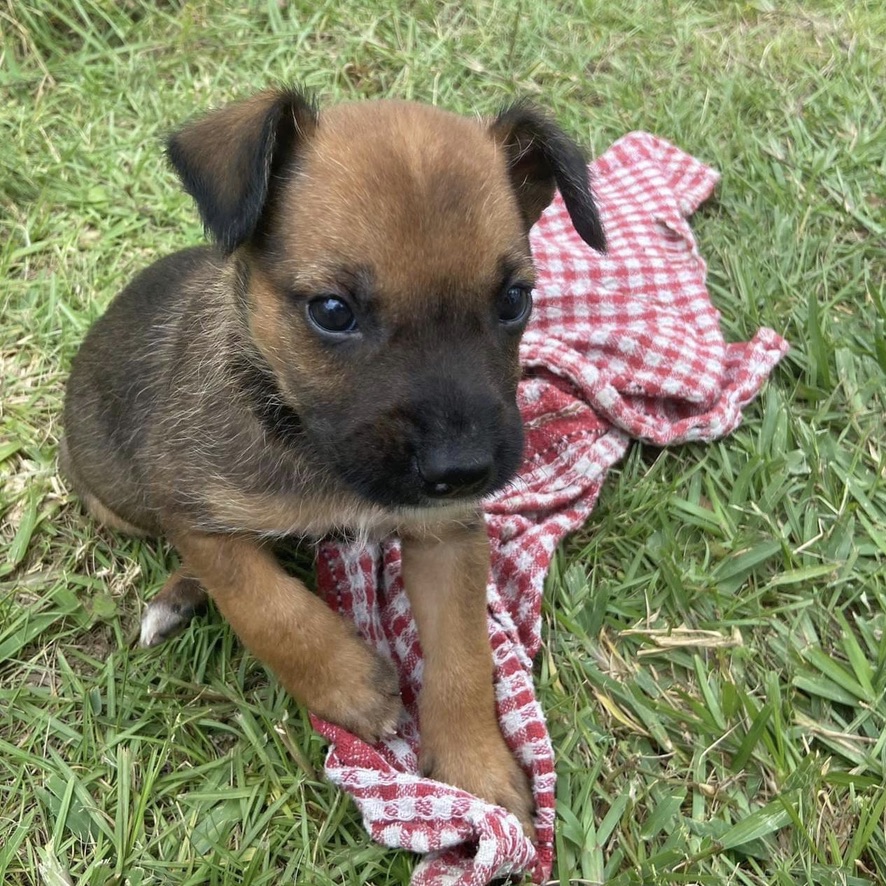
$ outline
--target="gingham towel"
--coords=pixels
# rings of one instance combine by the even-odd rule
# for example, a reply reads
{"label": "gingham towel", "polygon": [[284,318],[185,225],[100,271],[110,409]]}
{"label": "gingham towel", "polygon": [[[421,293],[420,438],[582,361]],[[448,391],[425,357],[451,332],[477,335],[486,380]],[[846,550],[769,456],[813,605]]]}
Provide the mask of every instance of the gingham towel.
{"label": "gingham towel", "polygon": [[518,395],[527,435],[525,460],[517,483],[489,501],[485,511],[493,551],[488,596],[488,624],[494,659],[497,710],[504,737],[531,778],[537,806],[537,846],[525,839],[515,818],[500,808],[418,774],[417,753],[420,737],[415,708],[422,675],[421,650],[400,576],[400,553],[396,540],[374,548],[327,544],[318,553],[318,586],[331,606],[355,621],[362,635],[397,664],[407,715],[396,737],[371,747],[339,728],[315,719],[315,727],[332,742],[326,764],[327,776],[354,797],[370,835],[383,844],[427,854],[414,870],[413,886],[480,886],[506,874],[529,871],[536,883],[548,877],[552,868],[555,776],[552,748],[532,684],[530,664],[540,645],[540,602],[545,574],[558,541],[587,521],[608,468],[623,455],[631,437],[661,445],[692,440],[710,441],[731,431],[788,345],[773,330],[761,329],[750,343],[726,345],[704,283],[706,269],[685,218],[711,193],[719,177],[713,170],[654,135],[635,133],[622,138],[591,166],[592,181],[607,233],[609,253],[600,256],[578,239],[559,195],[530,234],[538,275],[534,312],[520,352],[525,372]]}

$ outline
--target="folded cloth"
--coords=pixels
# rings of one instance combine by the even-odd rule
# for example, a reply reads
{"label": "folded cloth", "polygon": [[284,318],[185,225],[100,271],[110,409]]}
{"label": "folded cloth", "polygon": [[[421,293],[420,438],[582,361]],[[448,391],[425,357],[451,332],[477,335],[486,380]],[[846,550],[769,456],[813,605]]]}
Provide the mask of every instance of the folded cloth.
{"label": "folded cloth", "polygon": [[553,753],[542,712],[534,695],[530,666],[540,644],[540,609],[544,577],[558,542],[588,520],[608,469],[624,454],[631,437],[659,445],[694,440],[707,442],[730,432],[788,346],[772,329],[761,329],[750,343],[726,344],[705,286],[706,268],[685,218],[714,190],[718,173],[663,140],[642,132],[625,135],[591,166],[592,183],[607,233],[608,254],[595,254],[576,235],[559,195],[530,234],[538,275],[533,316],[520,349],[524,375],[517,394],[526,430],[526,456],[517,481],[486,503],[486,521],[492,545],[492,564],[488,592],[488,626],[493,653],[498,717],[507,742],[532,781],[537,808],[537,845],[525,838],[514,816],[458,789],[420,776],[416,760],[420,739],[416,702],[422,679],[421,648],[400,577],[400,552],[396,539],[373,548],[326,543],[318,553],[318,586],[330,605],[355,622],[362,636],[397,664],[407,716],[395,737],[371,747],[339,727],[314,719],[314,726],[332,742],[325,767],[329,778],[353,796],[372,837],[383,844],[426,854],[413,873],[413,886],[481,886],[501,876],[527,871],[538,884],[548,877],[552,868],[555,809]]}

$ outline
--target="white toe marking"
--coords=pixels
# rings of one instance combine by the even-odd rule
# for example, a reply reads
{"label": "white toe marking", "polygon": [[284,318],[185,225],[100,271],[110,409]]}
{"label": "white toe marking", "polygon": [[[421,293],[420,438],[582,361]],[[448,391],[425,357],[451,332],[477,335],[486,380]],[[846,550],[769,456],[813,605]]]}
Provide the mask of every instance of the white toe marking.
{"label": "white toe marking", "polygon": [[139,645],[145,648],[151,647],[159,644],[184,627],[189,620],[172,611],[168,604],[163,601],[156,601],[149,604],[142,617]]}

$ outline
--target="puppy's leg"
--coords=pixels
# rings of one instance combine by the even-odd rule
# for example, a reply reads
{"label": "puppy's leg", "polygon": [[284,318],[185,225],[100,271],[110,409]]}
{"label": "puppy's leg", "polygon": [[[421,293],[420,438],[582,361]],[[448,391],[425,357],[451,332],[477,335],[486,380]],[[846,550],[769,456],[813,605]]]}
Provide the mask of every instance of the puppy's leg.
{"label": "puppy's leg", "polygon": [[318,716],[340,724],[371,743],[394,731],[402,708],[397,676],[392,664],[374,652],[357,636],[355,631],[300,582],[283,571],[271,553],[256,540],[243,537],[183,532],[170,534],[189,574],[197,577],[245,645],[273,670],[286,690]]}
{"label": "puppy's leg", "polygon": [[457,786],[510,810],[519,818],[528,837],[535,837],[532,822],[533,799],[527,778],[513,758],[501,734],[495,711],[492,666],[486,615],[486,588],[489,566],[489,545],[481,517],[473,525],[446,527],[439,532],[404,537],[402,548],[403,579],[418,627],[424,657],[423,686],[419,700],[422,768],[434,778]]}
{"label": "puppy's leg", "polygon": [[187,575],[181,570],[177,570],[166,582],[160,592],[151,600],[141,619],[140,645],[145,648],[157,645],[180,633],[189,624],[193,617],[205,611],[206,603],[206,593],[198,581]]}
{"label": "puppy's leg", "polygon": [[136,526],[117,514],[107,506],[91,491],[80,477],[74,466],[68,447],[66,439],[62,438],[59,443],[58,459],[61,472],[65,475],[87,511],[97,522],[115,531],[137,537],[144,537],[149,534],[146,529]]}

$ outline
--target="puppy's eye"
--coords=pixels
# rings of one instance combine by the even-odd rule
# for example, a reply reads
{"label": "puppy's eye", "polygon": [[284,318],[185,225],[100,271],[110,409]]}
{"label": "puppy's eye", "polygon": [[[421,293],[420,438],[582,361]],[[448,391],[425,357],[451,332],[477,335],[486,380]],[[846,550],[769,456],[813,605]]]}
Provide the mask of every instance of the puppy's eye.
{"label": "puppy's eye", "polygon": [[508,326],[516,326],[527,319],[531,309],[532,303],[531,291],[527,286],[513,285],[504,290],[499,296],[497,304],[498,317],[501,323]]}
{"label": "puppy's eye", "polygon": [[356,332],[357,324],[352,308],[343,299],[332,295],[325,295],[312,299],[307,306],[307,315],[310,322],[319,332],[330,334],[341,335]]}

